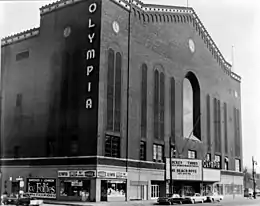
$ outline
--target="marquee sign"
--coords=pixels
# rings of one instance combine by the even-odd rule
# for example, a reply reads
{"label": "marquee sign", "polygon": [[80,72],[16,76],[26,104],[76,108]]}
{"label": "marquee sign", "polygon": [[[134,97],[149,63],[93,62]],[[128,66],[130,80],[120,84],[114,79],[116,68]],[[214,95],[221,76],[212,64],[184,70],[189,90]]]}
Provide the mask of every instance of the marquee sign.
{"label": "marquee sign", "polygon": [[84,30],[85,36],[85,40],[84,45],[82,50],[82,54],[83,68],[81,69],[81,73],[84,78],[84,92],[82,96],[82,101],[81,105],[84,105],[84,109],[82,114],[84,114],[84,120],[83,120],[86,130],[85,132],[90,136],[93,136],[93,138],[97,135],[98,115],[99,77],[100,52],[100,44],[101,22],[101,1],[95,0],[96,1],[87,1],[88,5],[86,12],[88,17],[87,22]]}
{"label": "marquee sign", "polygon": [[220,162],[216,161],[214,161],[204,160],[203,163],[203,168],[217,169],[221,169],[221,167]]}
{"label": "marquee sign", "polygon": [[[172,159],[172,179],[177,180],[202,180],[202,162],[201,160],[187,159]],[[166,160],[166,179],[170,179],[170,160],[168,157]]]}
{"label": "marquee sign", "polygon": [[72,170],[68,171],[58,171],[58,177],[72,177],[70,178],[76,177],[80,178],[81,177],[87,178],[96,177],[96,171],[92,170]]}
{"label": "marquee sign", "polygon": [[127,172],[120,172],[104,171],[98,171],[97,173],[97,177],[101,178],[105,178],[120,179],[126,179],[127,177]]}
{"label": "marquee sign", "polygon": [[56,199],[56,179],[48,178],[27,178],[27,191],[30,196],[39,198]]}

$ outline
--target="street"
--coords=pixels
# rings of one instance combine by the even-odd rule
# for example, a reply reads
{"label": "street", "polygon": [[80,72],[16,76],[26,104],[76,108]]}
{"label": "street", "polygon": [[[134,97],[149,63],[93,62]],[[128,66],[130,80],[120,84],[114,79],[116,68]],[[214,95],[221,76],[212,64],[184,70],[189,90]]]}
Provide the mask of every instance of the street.
{"label": "street", "polygon": [[[236,199],[232,199],[224,200],[220,202],[208,203],[197,203],[196,206],[211,206],[209,205],[218,206],[249,206],[253,205],[256,206],[260,206],[260,199],[249,199],[240,198]],[[130,202],[112,202],[92,203],[70,203],[70,205],[79,206],[119,206],[123,205],[128,206],[143,206],[158,205],[162,205],[155,202],[157,201],[132,201]],[[62,203],[56,204],[52,203],[54,204],[45,204],[42,206],[55,206],[60,205],[64,206],[69,204],[68,203],[60,204]],[[192,205],[190,204],[182,204],[185,205]]]}

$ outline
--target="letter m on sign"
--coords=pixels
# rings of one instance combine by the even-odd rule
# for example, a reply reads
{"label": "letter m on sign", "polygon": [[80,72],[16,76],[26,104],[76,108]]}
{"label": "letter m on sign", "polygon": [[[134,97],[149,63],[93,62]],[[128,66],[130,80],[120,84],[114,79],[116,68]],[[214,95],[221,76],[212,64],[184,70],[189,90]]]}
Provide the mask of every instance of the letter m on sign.
{"label": "letter m on sign", "polygon": [[86,53],[86,60],[93,59],[95,58],[95,50],[93,49],[89,49],[91,50],[87,50]]}

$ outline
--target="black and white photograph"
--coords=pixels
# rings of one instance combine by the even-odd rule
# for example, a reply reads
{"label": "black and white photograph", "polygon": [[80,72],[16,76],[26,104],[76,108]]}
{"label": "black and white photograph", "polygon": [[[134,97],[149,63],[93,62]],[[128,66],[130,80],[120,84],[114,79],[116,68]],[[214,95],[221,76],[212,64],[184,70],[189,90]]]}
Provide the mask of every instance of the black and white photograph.
{"label": "black and white photograph", "polygon": [[32,206],[129,206],[174,205],[260,206],[260,105],[260,63],[259,59],[260,37],[260,0],[254,0],[0,0],[0,37],[1,41],[0,60],[0,191],[1,205]]}

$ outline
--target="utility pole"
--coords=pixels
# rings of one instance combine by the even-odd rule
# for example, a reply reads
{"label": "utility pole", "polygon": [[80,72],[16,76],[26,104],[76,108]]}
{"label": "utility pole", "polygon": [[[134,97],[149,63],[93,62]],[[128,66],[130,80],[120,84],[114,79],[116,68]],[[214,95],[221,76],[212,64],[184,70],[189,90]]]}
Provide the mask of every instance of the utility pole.
{"label": "utility pole", "polygon": [[[129,93],[130,75],[130,57],[131,57],[130,53],[131,51],[130,47],[131,39],[130,41],[131,33],[131,22],[132,4],[132,0],[129,0],[129,7],[128,24],[128,54],[127,71],[127,103],[127,110],[126,117],[127,115],[126,124],[126,172],[128,172],[128,164],[129,142],[128,143],[129,139]],[[126,187],[126,192],[125,199],[127,202],[128,198],[128,192]],[[126,186],[128,184],[127,182]]]}
{"label": "utility pole", "polygon": [[173,192],[173,187],[172,172],[172,149],[171,144],[172,140],[171,142],[171,137],[170,135],[169,140],[170,150],[169,151],[170,159],[169,157],[170,161],[170,164],[169,162],[170,168],[170,194],[174,193]]}
{"label": "utility pole", "polygon": [[253,196],[255,200],[256,198],[256,187],[255,174],[255,170],[254,166],[257,165],[257,162],[255,161],[253,155],[252,157],[252,167],[253,167],[252,171],[253,185]]}

